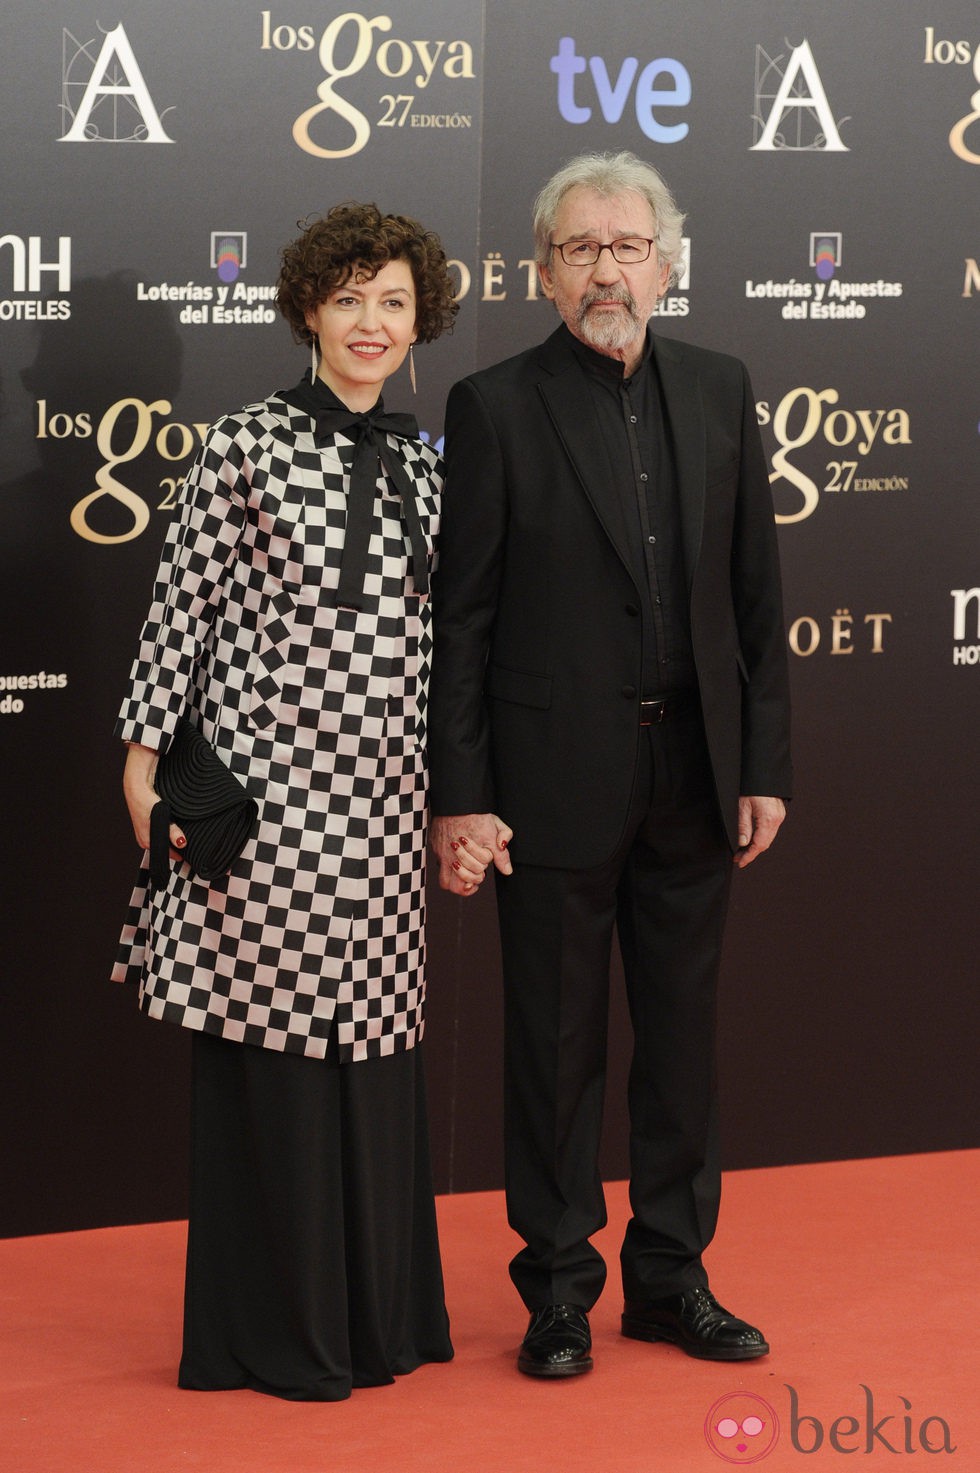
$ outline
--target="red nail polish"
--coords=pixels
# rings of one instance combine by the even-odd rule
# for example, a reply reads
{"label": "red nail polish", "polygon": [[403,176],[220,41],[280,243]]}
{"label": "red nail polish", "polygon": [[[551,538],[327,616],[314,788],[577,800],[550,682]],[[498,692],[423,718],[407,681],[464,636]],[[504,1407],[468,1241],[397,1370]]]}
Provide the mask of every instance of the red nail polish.
{"label": "red nail polish", "polygon": [[454,870],[459,871],[461,867],[459,861],[454,861],[452,866]]}
{"label": "red nail polish", "polygon": [[183,836],[179,836],[174,841],[176,847],[181,848],[185,846],[186,842],[186,838]]}
{"label": "red nail polish", "polygon": [[459,841],[463,846],[467,846],[467,840],[465,836],[461,836]]}
{"label": "red nail polish", "polygon": [[451,841],[451,848],[454,852],[459,850],[459,845],[456,841]]}

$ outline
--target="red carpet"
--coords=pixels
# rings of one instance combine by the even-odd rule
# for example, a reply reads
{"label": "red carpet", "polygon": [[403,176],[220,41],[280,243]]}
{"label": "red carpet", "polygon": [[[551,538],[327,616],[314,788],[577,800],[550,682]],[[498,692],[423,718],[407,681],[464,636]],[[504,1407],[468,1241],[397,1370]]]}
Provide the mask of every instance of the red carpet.
{"label": "red carpet", "polygon": [[[6,1473],[170,1473],[189,1468],[216,1473],[416,1473],[682,1473],[750,1465],[774,1473],[813,1468],[881,1467],[980,1470],[975,1224],[980,1151],[736,1172],[726,1177],[721,1229],[708,1261],[714,1287],[722,1302],[762,1325],[774,1349],[764,1361],[728,1366],[693,1361],[673,1348],[625,1341],[618,1334],[617,1249],[627,1211],[623,1185],[608,1187],[610,1226],[599,1241],[610,1265],[610,1285],[592,1316],[596,1369],[590,1376],[543,1384],[516,1374],[513,1357],[526,1320],[505,1272],[513,1241],[498,1193],[443,1198],[439,1205],[456,1359],[333,1405],[289,1404],[247,1392],[204,1394],[176,1390],[184,1227],[164,1224],[0,1242],[0,1468]],[[704,1429],[709,1410],[723,1401],[711,1424],[729,1415],[752,1430],[709,1446]],[[743,1419],[756,1410],[763,1431]]]}

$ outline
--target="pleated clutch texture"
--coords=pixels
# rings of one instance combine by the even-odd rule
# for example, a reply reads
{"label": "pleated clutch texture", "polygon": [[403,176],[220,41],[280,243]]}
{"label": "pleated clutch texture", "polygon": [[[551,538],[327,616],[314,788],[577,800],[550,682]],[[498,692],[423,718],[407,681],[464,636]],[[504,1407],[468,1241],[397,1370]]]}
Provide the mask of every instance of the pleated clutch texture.
{"label": "pleated clutch texture", "polygon": [[182,719],[167,750],[159,757],[153,782],[160,799],[151,812],[150,877],[154,888],[164,888],[171,876],[169,826],[175,822],[186,835],[186,846],[181,854],[196,875],[209,882],[227,873],[254,831],[258,816],[258,806],[192,722]]}

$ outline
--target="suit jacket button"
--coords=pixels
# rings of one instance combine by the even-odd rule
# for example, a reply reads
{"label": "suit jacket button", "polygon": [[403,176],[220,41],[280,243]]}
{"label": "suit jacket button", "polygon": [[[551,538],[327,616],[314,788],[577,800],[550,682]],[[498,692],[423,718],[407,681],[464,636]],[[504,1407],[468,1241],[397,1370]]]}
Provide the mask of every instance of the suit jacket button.
{"label": "suit jacket button", "polygon": [[628,699],[635,699],[637,694],[636,688],[631,685],[627,685],[622,688],[622,695]]}

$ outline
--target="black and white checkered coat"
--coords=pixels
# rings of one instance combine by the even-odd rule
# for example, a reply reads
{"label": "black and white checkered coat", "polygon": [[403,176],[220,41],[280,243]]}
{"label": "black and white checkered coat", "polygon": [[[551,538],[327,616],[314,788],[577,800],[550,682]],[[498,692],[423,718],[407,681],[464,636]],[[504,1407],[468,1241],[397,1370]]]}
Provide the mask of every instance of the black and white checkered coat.
{"label": "black and white checkered coat", "polygon": [[[314,446],[314,418],[276,395],[214,424],[182,489],[181,507],[168,536],[116,734],[126,740],[165,750],[181,716],[192,710],[202,731],[260,804],[259,827],[229,875],[207,884],[176,863],[167,890],[149,891],[145,855],[112,978],[138,981],[143,1011],[194,1029],[283,1051],[323,1057],[333,1029],[342,1062],[410,1049],[421,1037],[423,1002],[426,766],[424,740],[431,639],[429,599],[414,592],[408,538],[395,489],[379,477],[364,612],[334,608],[354,442],[340,433],[324,447]],[[414,483],[431,562],[439,517],[442,469],[438,455],[421,441],[398,439],[398,450]]]}

